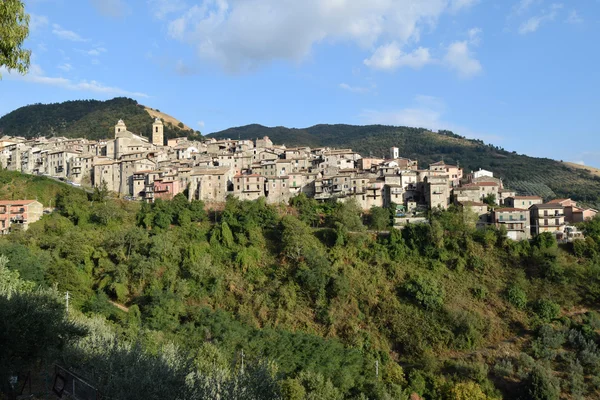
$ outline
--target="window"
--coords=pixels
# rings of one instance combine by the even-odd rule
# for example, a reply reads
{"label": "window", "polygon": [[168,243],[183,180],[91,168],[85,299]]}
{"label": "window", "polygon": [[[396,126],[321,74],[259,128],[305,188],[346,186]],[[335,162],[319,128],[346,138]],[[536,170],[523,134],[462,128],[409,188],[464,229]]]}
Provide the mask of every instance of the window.
{"label": "window", "polygon": [[249,185],[247,185],[247,190],[249,190]]}
{"label": "window", "polygon": [[548,216],[548,212],[546,209],[544,212],[544,216]]}
{"label": "window", "polygon": [[260,185],[257,185],[257,189],[260,189]]}
{"label": "window", "polygon": [[556,221],[555,222],[558,227],[560,224],[560,220],[558,218],[554,220]]}
{"label": "window", "polygon": [[548,224],[548,219],[544,219],[544,225],[547,226]]}

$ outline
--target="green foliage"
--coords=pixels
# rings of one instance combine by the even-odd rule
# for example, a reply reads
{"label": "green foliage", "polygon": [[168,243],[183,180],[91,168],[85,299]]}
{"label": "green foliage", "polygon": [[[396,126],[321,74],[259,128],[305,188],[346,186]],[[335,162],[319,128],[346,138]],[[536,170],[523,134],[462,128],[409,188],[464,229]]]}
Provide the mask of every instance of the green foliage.
{"label": "green foliage", "polygon": [[552,373],[542,366],[536,365],[524,382],[524,389],[527,399],[536,400],[558,400],[560,396],[560,382]]}
{"label": "green foliage", "polygon": [[541,299],[536,301],[533,307],[534,311],[541,320],[545,322],[549,322],[558,317],[560,313],[560,306],[556,303],[550,300],[546,299]]}
{"label": "green foliage", "polygon": [[[120,97],[105,101],[89,100],[66,101],[62,103],[44,104],[35,104],[22,107],[7,114],[0,118],[0,129],[5,135],[30,137],[47,136],[83,137],[96,140],[114,137],[114,126],[119,119],[123,119],[129,131],[147,137],[151,137],[152,124],[154,120],[146,110],[133,99]],[[188,136],[197,139],[201,137],[199,133],[166,123],[164,130],[165,139]],[[11,0],[10,2],[20,3],[19,1]]]}
{"label": "green foliage", "polygon": [[518,309],[524,309],[527,304],[527,295],[521,287],[516,284],[511,284],[506,291],[506,298],[508,302]]}
{"label": "green foliage", "polygon": [[[27,283],[16,285],[8,283],[13,287],[8,291],[11,295],[7,298],[7,292],[0,293],[0,349],[0,391],[7,393],[11,392],[9,377],[23,373],[42,360],[52,360],[64,346],[78,337],[82,336],[86,332],[79,325],[69,320],[65,313],[63,301],[55,291],[22,291],[27,288]],[[1,285],[5,290],[7,283],[5,274],[0,272]]]}
{"label": "green foliage", "polygon": [[408,277],[404,284],[402,286],[402,292],[408,297],[427,309],[431,310],[440,308],[444,304],[445,293],[443,288],[437,281],[430,277],[425,275],[414,275]]}
{"label": "green foliage", "polygon": [[377,231],[381,231],[386,229],[390,225],[390,221],[389,211],[383,208],[379,207],[373,206],[370,211],[369,218],[369,224],[370,228]]}
{"label": "green foliage", "polygon": [[[340,211],[338,204],[309,204],[300,196],[292,202],[294,209],[271,207],[263,201],[248,202],[229,198],[223,210],[206,219],[202,202],[190,202],[183,196],[149,205],[111,200],[91,203],[84,198],[65,193],[60,202],[60,212],[45,217],[26,231],[0,238],[0,251],[10,255],[5,275],[16,278],[15,271],[40,285],[57,285],[58,290],[71,292],[73,313],[81,310],[95,321],[100,314],[111,322],[91,336],[109,335],[120,344],[84,346],[76,359],[65,356],[64,362],[83,375],[90,374],[91,362],[102,366],[101,373],[89,375],[104,389],[129,393],[124,379],[135,379],[135,367],[111,386],[104,376],[114,366],[137,359],[152,375],[163,371],[170,385],[180,384],[183,372],[207,387],[258,388],[277,398],[407,398],[411,389],[428,398],[447,398],[458,383],[475,382],[488,398],[497,398],[495,384],[514,399],[518,381],[528,379],[536,362],[526,354],[505,360],[504,368],[494,368],[494,385],[486,376],[493,365],[489,347],[501,342],[510,352],[525,350],[572,382],[568,367],[578,359],[586,378],[600,372],[600,353],[597,347],[599,319],[593,312],[556,320],[556,308],[585,307],[599,294],[600,268],[594,258],[574,257],[569,246],[557,246],[551,241],[517,244],[502,240],[500,231],[489,230],[493,240],[482,242],[459,208],[431,214],[431,223],[379,234],[347,230],[346,215],[324,218]],[[562,279],[552,279],[542,271],[545,259],[563,268]],[[158,213],[170,216],[172,222],[157,227],[153,221]],[[141,396],[160,396],[162,392],[135,386]],[[194,384],[180,393],[193,397],[200,389]],[[243,350],[245,372],[256,367],[255,375],[240,375]],[[172,370],[162,359],[178,362],[183,368]],[[519,312],[527,307],[529,298],[545,300],[529,302],[531,313]],[[374,361],[379,360],[379,379],[375,377]],[[221,396],[250,397],[226,391]],[[348,213],[350,224],[359,214]],[[165,349],[172,342],[181,350]],[[543,326],[543,320],[552,321],[553,327]],[[460,361],[447,362],[448,354]],[[535,336],[527,333],[538,326]],[[572,387],[565,383],[565,394]]]}
{"label": "green foliage", "polygon": [[23,74],[27,72],[29,66],[31,51],[23,49],[22,46],[29,33],[29,24],[30,16],[25,12],[24,3],[20,0],[4,0],[0,5],[0,67],[6,67],[9,71],[14,69]]}

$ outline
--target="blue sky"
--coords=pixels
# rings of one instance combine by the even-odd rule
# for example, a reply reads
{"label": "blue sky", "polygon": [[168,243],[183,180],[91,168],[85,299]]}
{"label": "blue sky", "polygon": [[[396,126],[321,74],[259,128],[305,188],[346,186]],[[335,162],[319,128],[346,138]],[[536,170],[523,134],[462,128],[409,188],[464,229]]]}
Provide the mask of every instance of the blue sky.
{"label": "blue sky", "polygon": [[600,54],[597,50],[600,37],[600,0],[165,0],[27,0],[26,9],[32,15],[31,33],[26,45],[33,50],[32,67],[27,77],[0,70],[0,116],[26,104],[90,98],[104,99],[125,95],[172,115],[204,133],[252,123],[274,126],[305,127],[320,123],[381,124],[405,125],[450,130],[465,136],[478,138],[520,153],[600,166]]}

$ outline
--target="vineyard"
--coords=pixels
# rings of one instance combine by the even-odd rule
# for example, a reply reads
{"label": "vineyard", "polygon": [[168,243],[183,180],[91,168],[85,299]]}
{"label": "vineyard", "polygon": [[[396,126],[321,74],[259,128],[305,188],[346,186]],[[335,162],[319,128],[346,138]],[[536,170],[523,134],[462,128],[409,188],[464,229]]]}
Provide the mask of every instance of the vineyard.
{"label": "vineyard", "polygon": [[552,199],[557,197],[556,193],[548,186],[545,183],[537,181],[526,181],[517,180],[505,182],[505,186],[510,189],[515,190],[518,194],[523,195],[536,195],[541,197],[545,199],[545,200]]}

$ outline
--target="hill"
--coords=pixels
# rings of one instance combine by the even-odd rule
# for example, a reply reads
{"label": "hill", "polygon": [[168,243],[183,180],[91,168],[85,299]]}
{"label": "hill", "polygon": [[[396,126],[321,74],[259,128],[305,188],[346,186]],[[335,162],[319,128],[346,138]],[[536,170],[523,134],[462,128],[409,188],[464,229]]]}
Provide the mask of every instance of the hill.
{"label": "hill", "polygon": [[113,137],[114,133],[114,125],[120,118],[125,121],[130,131],[149,137],[151,133],[151,127],[155,116],[162,118],[165,124],[165,137],[170,138],[199,134],[174,118],[157,110],[146,107],[129,98],[115,98],[107,101],[89,100],[80,100],[49,104],[35,104],[22,107],[5,115],[0,118],[0,135],[21,136],[27,138],[46,136],[82,137],[95,140]]}
{"label": "hill", "polygon": [[0,170],[0,200],[18,200],[22,199],[37,200],[42,203],[45,207],[51,207],[56,204],[56,198],[59,193],[83,193],[82,189],[75,188],[66,184],[43,176],[27,175],[14,171]]}
{"label": "hill", "polygon": [[296,146],[301,145],[315,147],[325,146],[351,148],[365,156],[383,157],[389,153],[389,148],[394,146],[399,147],[401,156],[417,160],[424,167],[433,162],[443,160],[448,163],[458,164],[466,170],[488,169],[504,180],[505,186],[516,190],[522,194],[535,194],[546,198],[567,197],[595,207],[600,207],[600,176],[580,166],[576,167],[547,158],[536,158],[507,151],[500,147],[485,143],[481,140],[467,139],[448,131],[432,132],[425,129],[376,125],[364,126],[340,125],[319,125],[302,129],[291,129],[283,127],[266,127],[254,124],[230,129],[208,135],[215,138],[252,139],[268,135],[274,143]]}
{"label": "hill", "polygon": [[[514,242],[493,227],[477,231],[474,220],[457,208],[430,213],[428,224],[414,224],[401,231],[391,229],[379,235],[368,232],[353,203],[320,203],[301,195],[287,208],[229,198],[223,210],[206,213],[202,201],[189,202],[181,193],[172,200],[149,204],[88,197],[81,191],[64,191],[56,197],[57,211],[32,224],[28,230],[0,236],[0,344],[0,393],[7,390],[8,375],[4,371],[32,371],[31,378],[49,391],[45,370],[53,371],[55,363],[78,375],[99,389],[104,399],[311,399],[328,400],[387,399],[498,400],[600,398],[600,340],[600,217],[581,226],[588,239],[559,245],[549,232],[530,241]],[[64,312],[64,292],[70,295],[68,319]]]}

